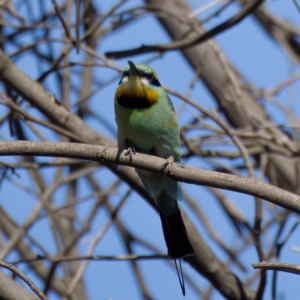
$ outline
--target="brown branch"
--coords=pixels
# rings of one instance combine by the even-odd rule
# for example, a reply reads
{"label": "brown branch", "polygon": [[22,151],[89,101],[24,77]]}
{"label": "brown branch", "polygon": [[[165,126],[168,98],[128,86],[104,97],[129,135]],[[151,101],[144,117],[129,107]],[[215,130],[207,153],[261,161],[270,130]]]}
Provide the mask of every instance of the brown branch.
{"label": "brown branch", "polygon": [[53,263],[65,262],[70,261],[92,260],[99,261],[122,261],[143,260],[164,259],[169,259],[171,258],[167,255],[160,254],[157,254],[153,255],[120,255],[114,256],[100,255],[96,255],[74,256],[42,256],[40,255],[31,259],[24,259],[12,262],[10,263],[13,264],[26,263],[30,263],[40,261],[47,260]]}
{"label": "brown branch", "polygon": [[[5,93],[0,92],[0,96],[4,101],[3,105],[5,105],[9,107],[12,111],[15,111],[23,116],[25,120],[29,120],[36,123],[48,128],[55,130],[56,132],[61,134],[74,140],[74,141],[81,142],[82,140],[75,135],[64,129],[54,124],[52,124],[48,122],[43,121],[31,115],[25,111],[23,110],[8,97],[4,94]],[[0,105],[2,104],[0,101]]]}
{"label": "brown branch", "polygon": [[57,15],[60,20],[65,31],[65,33],[68,39],[72,42],[74,42],[74,39],[69,29],[68,25],[64,19],[62,15],[58,5],[56,1],[57,0],[51,0],[54,7],[54,9]]}
{"label": "brown branch", "polygon": [[[41,262],[39,264],[31,263],[30,260],[33,257],[35,257],[35,253],[31,248],[28,243],[23,240],[21,240],[14,249],[18,251],[19,255],[23,258],[24,261],[28,261],[29,266],[34,273],[43,281],[46,279],[49,272],[49,270],[47,266]],[[3,231],[9,240],[11,239],[16,231],[20,230],[19,226],[10,218],[2,208],[0,208],[0,226]],[[52,281],[52,289],[57,293],[62,296],[65,294],[65,286],[63,282],[59,278],[55,276]],[[0,293],[3,292],[0,288]],[[0,275],[0,280],[2,284],[2,282]],[[26,235],[24,233],[24,238]],[[20,298],[15,297],[16,299]],[[47,255],[47,253],[43,252]]]}
{"label": "brown branch", "polygon": [[241,11],[226,21],[218,25],[212,29],[191,39],[182,40],[173,42],[168,44],[152,45],[143,45],[140,47],[127,50],[119,51],[113,51],[105,53],[106,57],[116,59],[152,52],[162,52],[173,50],[182,50],[194,46],[203,42],[221,33],[237,24],[254,11],[264,0],[254,0],[245,5]]}
{"label": "brown branch", "polygon": [[[299,29],[287,20],[279,18],[273,14],[265,7],[261,6],[258,10],[255,11],[254,16],[257,21],[268,35],[283,48],[290,57],[293,62],[299,62],[300,56],[300,50],[299,46],[300,46],[298,41],[300,33]],[[241,1],[244,6],[245,1]]]}
{"label": "brown branch", "polygon": [[6,268],[12,272],[25,282],[31,289],[34,293],[35,293],[43,300],[48,300],[48,296],[47,298],[44,293],[38,289],[38,288],[28,277],[14,266],[15,265],[5,263],[5,262],[0,261],[0,267]]}
{"label": "brown branch", "polygon": [[[77,158],[98,161],[110,164],[117,164],[139,168],[163,174],[162,166],[165,162],[164,159],[144,154],[137,153],[133,157],[131,163],[128,156],[124,155],[126,151],[120,152],[117,148],[71,143],[40,142],[20,141],[4,141],[0,143],[0,156],[14,155],[35,156],[47,156]],[[182,182],[199,185],[205,185],[234,191],[247,194],[264,199],[272,203],[290,210],[299,214],[300,212],[300,197],[287,191],[260,181],[254,177],[244,177],[188,167],[173,162],[170,172],[166,176]]]}
{"label": "brown branch", "polygon": [[39,297],[34,295],[24,286],[22,286],[18,284],[10,277],[4,273],[0,271],[0,280],[1,284],[0,287],[0,291],[1,299],[6,300],[15,299],[22,300],[26,300],[30,299],[31,300],[35,300],[40,299]]}
{"label": "brown branch", "polygon": [[253,263],[252,266],[255,270],[256,269],[273,270],[286,272],[288,273],[292,273],[300,275],[300,266],[294,264],[284,263],[272,263],[264,261],[260,263]]}

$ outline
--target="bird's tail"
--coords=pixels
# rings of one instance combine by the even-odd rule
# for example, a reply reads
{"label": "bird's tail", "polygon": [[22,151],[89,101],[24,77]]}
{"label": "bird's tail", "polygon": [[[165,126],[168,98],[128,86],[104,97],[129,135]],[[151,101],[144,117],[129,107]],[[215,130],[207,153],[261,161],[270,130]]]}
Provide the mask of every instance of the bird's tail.
{"label": "bird's tail", "polygon": [[168,250],[168,254],[170,258],[177,259],[185,256],[194,255],[194,250],[188,238],[186,230],[181,214],[180,210],[179,208],[178,212],[172,214],[168,216],[164,215],[160,210],[160,215],[164,234],[165,240]]}

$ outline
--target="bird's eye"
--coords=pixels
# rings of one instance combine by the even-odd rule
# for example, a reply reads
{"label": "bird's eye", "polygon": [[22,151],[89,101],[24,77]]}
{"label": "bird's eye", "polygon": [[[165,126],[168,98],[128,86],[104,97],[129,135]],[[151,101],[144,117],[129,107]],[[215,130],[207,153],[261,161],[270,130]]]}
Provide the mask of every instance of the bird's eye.
{"label": "bird's eye", "polygon": [[154,75],[152,74],[146,74],[145,76],[148,80],[150,83],[154,82]]}

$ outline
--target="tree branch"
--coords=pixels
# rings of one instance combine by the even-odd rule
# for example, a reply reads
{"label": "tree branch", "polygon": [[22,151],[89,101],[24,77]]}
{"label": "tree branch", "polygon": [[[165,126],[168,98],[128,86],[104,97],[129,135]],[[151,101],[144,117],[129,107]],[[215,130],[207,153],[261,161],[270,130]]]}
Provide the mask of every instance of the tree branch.
{"label": "tree branch", "polygon": [[14,266],[15,265],[5,263],[5,262],[0,261],[0,267],[6,268],[12,272],[25,282],[31,289],[34,292],[43,300],[48,300],[48,299],[42,291],[38,289],[38,287],[23,273]]}
{"label": "tree branch", "polygon": [[[161,158],[144,154],[137,153],[132,157],[132,161],[125,155],[125,151],[121,152],[116,148],[110,147],[72,143],[44,142],[18,141],[4,141],[0,143],[0,156],[14,155],[35,156],[46,156],[75,158],[99,161],[110,164],[117,164],[139,168],[163,174],[162,166],[166,161]],[[243,193],[264,199],[272,203],[300,214],[300,197],[294,194],[279,188],[260,181],[253,177],[245,177],[227,174],[184,166],[173,162],[170,172],[164,175],[176,180],[192,184],[209,186]]]}
{"label": "tree branch", "polygon": [[175,41],[171,43],[166,44],[154,45],[143,45],[140,47],[127,50],[119,51],[113,51],[105,53],[106,57],[116,59],[152,52],[162,52],[173,50],[182,50],[194,46],[203,42],[221,33],[237,24],[254,11],[264,0],[254,0],[245,5],[241,11],[231,18],[226,21],[207,31],[194,38],[190,39]]}
{"label": "tree branch", "polygon": [[292,273],[300,275],[300,266],[294,264],[284,263],[272,263],[264,261],[260,263],[253,263],[252,266],[255,269],[274,270],[281,271],[289,273]]}

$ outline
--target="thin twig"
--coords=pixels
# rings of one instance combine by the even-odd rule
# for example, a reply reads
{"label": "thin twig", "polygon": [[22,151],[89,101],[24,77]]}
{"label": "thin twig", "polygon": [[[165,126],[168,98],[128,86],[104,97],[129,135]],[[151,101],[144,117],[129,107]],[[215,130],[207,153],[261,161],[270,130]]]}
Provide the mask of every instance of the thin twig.
{"label": "thin twig", "polygon": [[105,55],[109,58],[119,59],[125,57],[152,52],[163,52],[173,50],[182,50],[194,46],[203,42],[215,36],[237,24],[254,11],[264,0],[256,0],[254,1],[250,1],[245,5],[241,11],[234,16],[228,20],[218,25],[212,29],[191,39],[176,41],[168,44],[150,45],[143,45],[140,47],[127,50],[106,52]]}
{"label": "thin twig", "polygon": [[48,298],[28,277],[14,266],[14,265],[6,263],[2,261],[0,261],[0,267],[6,268],[7,269],[14,273],[16,275],[26,283],[34,293],[40,297],[40,299],[44,300],[48,300]]}

